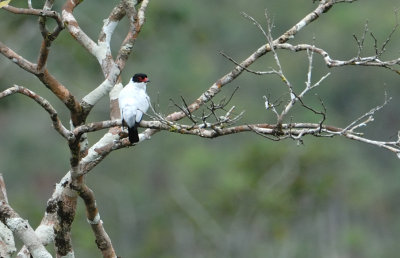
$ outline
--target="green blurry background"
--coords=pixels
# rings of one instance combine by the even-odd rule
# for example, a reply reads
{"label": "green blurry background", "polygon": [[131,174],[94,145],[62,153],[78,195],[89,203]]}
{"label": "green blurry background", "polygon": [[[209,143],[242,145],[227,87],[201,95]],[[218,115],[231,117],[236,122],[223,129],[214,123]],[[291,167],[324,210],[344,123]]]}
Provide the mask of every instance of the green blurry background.
{"label": "green blurry background", "polygon": [[[303,146],[291,140],[272,142],[250,132],[211,140],[162,132],[137,147],[113,152],[88,175],[87,183],[95,192],[102,219],[119,256],[132,257],[397,257],[400,250],[399,165],[395,155],[379,148],[340,138],[321,138],[305,137]],[[241,1],[216,0],[153,1],[148,5],[147,20],[122,76],[124,83],[136,72],[146,72],[152,82],[148,88],[149,95],[162,113],[167,114],[176,110],[170,100],[180,101],[181,95],[190,103],[216,80],[231,70],[234,65],[218,54],[221,49],[238,61],[245,58],[265,42],[263,35],[253,24],[239,14],[244,11],[265,25],[264,9],[267,8],[275,24],[273,35],[278,36],[316,7],[311,0],[263,0]],[[52,129],[49,117],[36,103],[26,97],[13,95],[0,101],[0,172],[4,174],[11,205],[36,228],[55,185],[69,169],[68,149],[64,140]],[[380,140],[395,140],[400,126],[400,99],[399,76],[385,69],[350,67],[328,69],[317,55],[314,61],[314,82],[328,72],[333,72],[323,85],[306,98],[307,103],[320,110],[317,92],[327,107],[327,124],[344,126],[373,107],[383,102],[385,90],[394,99],[375,117],[375,121],[363,130],[369,137]],[[291,43],[313,43],[327,50],[333,58],[346,59],[356,55],[357,47],[352,35],[361,36],[366,21],[381,45],[395,24],[394,9],[400,7],[397,0],[365,0],[350,4],[340,4],[298,34]],[[96,60],[82,49],[64,30],[52,47],[48,67],[55,76],[80,98],[104,80]],[[240,111],[247,111],[240,123],[275,122],[273,113],[265,110],[262,96],[270,94],[275,99],[281,96],[284,85],[275,77],[243,73],[239,78],[225,88],[217,99],[231,95],[236,86],[240,87],[230,103]],[[16,16],[0,10],[0,40],[28,59],[35,62],[41,41],[36,17]],[[58,110],[64,122],[68,125],[68,113],[63,105],[35,78],[1,55],[0,60],[0,91],[16,84],[28,87],[49,100]],[[74,12],[81,27],[95,40],[103,23],[116,1],[84,1]],[[99,257],[92,232],[86,221],[83,205],[80,201],[72,232],[74,249],[77,257]],[[298,93],[304,86],[308,64],[306,53],[279,53],[285,73]],[[108,119],[108,99],[104,98],[92,112],[88,122]],[[400,32],[393,35],[384,58],[391,59],[399,57]],[[293,121],[317,122],[321,118],[306,110],[294,109]],[[123,20],[112,40],[115,53],[126,33],[127,21]],[[268,70],[274,63],[271,55],[266,55],[250,68],[257,70]],[[373,55],[373,39],[367,35],[364,55]],[[98,132],[89,137],[92,144],[105,132]],[[40,7],[43,1],[32,0],[34,7]],[[26,1],[14,0],[13,5],[22,6]],[[55,1],[57,11],[63,3]]]}

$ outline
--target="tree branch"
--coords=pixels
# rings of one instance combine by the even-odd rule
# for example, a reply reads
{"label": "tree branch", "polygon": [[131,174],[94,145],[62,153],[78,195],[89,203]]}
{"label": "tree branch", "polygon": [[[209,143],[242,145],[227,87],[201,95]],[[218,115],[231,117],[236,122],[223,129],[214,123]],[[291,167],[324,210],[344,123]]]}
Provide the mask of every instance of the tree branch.
{"label": "tree branch", "polygon": [[35,74],[37,70],[36,68],[36,64],[32,63],[21,56],[19,55],[8,47],[3,43],[0,40],[0,53],[9,59],[14,63],[24,70],[29,72],[33,74]]}
{"label": "tree branch", "polygon": [[[81,105],[83,109],[83,113],[87,116],[95,104],[99,101],[112,90],[114,86],[117,82],[120,75],[121,71],[115,63],[113,63],[113,65],[106,78],[101,84],[89,93],[82,99],[81,104]],[[117,99],[117,96],[112,96],[116,99]]]}
{"label": "tree branch", "polygon": [[70,140],[73,136],[73,134],[68,130],[65,127],[60,120],[58,116],[57,112],[49,102],[45,99],[34,92],[24,87],[16,85],[14,85],[14,86],[2,92],[0,92],[0,99],[7,96],[17,93],[23,94],[24,95],[32,99],[48,112],[52,121],[53,127],[61,136],[68,140]]}
{"label": "tree branch", "polygon": [[123,42],[122,43],[115,61],[118,66],[121,70],[125,67],[125,64],[130,54],[135,43],[136,39],[139,34],[142,27],[145,21],[145,12],[149,2],[149,0],[143,0],[140,7],[138,12],[136,11],[135,6],[139,1],[135,0],[133,1],[124,1],[125,10],[129,20],[130,24],[129,30]]}
{"label": "tree branch", "polygon": [[103,223],[100,217],[97,207],[94,194],[92,190],[85,184],[78,190],[79,195],[84,201],[86,208],[86,212],[87,220],[91,227],[96,239],[97,246],[102,253],[103,257],[112,258],[116,257],[116,255],[110,239],[103,226]]}
{"label": "tree branch", "polygon": [[337,67],[349,65],[364,66],[368,66],[381,67],[386,68],[400,74],[400,70],[395,69],[391,66],[400,65],[400,58],[395,59],[391,60],[385,61],[380,60],[377,56],[361,57],[355,57],[348,60],[338,60],[332,59],[326,51],[320,48],[311,45],[305,44],[292,45],[287,43],[283,44],[278,44],[274,46],[278,49],[284,49],[294,51],[296,52],[301,51],[311,51],[316,53],[322,56],[324,60],[328,67]]}
{"label": "tree branch", "polygon": [[4,44],[0,41],[0,53],[8,58],[23,69],[33,74],[49,89],[66,105],[71,112],[72,119],[74,123],[78,123],[80,119],[79,115],[80,113],[81,107],[79,103],[76,99],[69,91],[69,90],[52,76],[47,69],[38,72],[37,65],[30,62],[19,55]]}
{"label": "tree branch", "polygon": [[[270,46],[278,44],[286,41],[293,37],[297,32],[316,19],[322,14],[330,9],[336,2],[330,2],[322,1],[315,10],[306,16],[290,29],[275,40],[268,44],[262,46],[246,59],[237,65],[235,69],[218,80],[194,102],[185,109],[186,112],[182,111],[175,112],[167,116],[163,122],[154,127],[151,121],[146,127],[145,121],[142,121],[141,126],[150,128],[140,135],[140,140],[148,139],[159,130],[169,130],[181,133],[198,135],[203,137],[212,138],[222,135],[251,130],[246,126],[232,127],[228,129],[224,128],[221,132],[219,127],[215,127],[211,131],[204,129],[211,125],[206,123],[203,128],[192,126],[180,128],[175,128],[165,121],[175,121],[179,120],[198,109],[203,105],[212,99],[215,95],[219,93],[222,87],[232,81],[238,76],[260,57],[272,50]],[[133,145],[126,141],[121,141],[117,135],[116,131],[112,131],[111,134],[107,134],[97,143],[91,149],[93,155],[85,160],[85,171],[88,171],[100,162],[111,151]],[[99,130],[109,126],[117,125],[113,122],[106,122],[108,123],[97,124],[90,128],[79,128],[86,130]],[[312,87],[317,86],[327,76],[324,77]],[[92,167],[90,160],[94,161]],[[310,131],[306,134],[314,133]],[[318,128],[323,125],[320,124]]]}
{"label": "tree branch", "polygon": [[[76,191],[70,189],[71,176],[69,172],[55,185],[55,189],[50,199],[48,200],[44,216],[39,225],[35,231],[36,234],[40,239],[43,245],[48,245],[54,242],[56,249],[63,253],[65,255],[69,254],[73,256],[73,252],[69,235],[68,227],[73,221],[77,197]],[[18,258],[30,258],[31,254],[25,245],[18,253]]]}
{"label": "tree branch", "polygon": [[[43,244],[55,241],[57,256],[73,255],[70,234],[71,225],[75,215],[77,193],[85,202],[88,221],[92,226],[98,248],[102,251],[104,257],[114,257],[115,253],[110,240],[102,225],[93,192],[84,182],[84,175],[91,170],[113,150],[134,146],[126,138],[126,132],[121,130],[117,100],[118,92],[122,86],[119,77],[132,50],[145,19],[145,13],[149,0],[123,0],[115,6],[103,25],[97,43],[82,31],[73,15],[74,8],[81,3],[81,0],[66,1],[63,8],[62,17],[51,9],[54,0],[46,0],[43,10],[32,9],[30,1],[28,3],[29,9],[10,7],[16,13],[34,15],[41,17],[39,22],[43,40],[37,63],[33,64],[16,53],[0,42],[0,52],[25,70],[37,76],[71,111],[74,128],[69,131],[62,125],[55,110],[47,101],[28,89],[17,85],[0,93],[0,98],[16,93],[21,93],[33,99],[49,113],[54,127],[58,133],[68,140],[71,151],[71,169],[57,186],[48,204],[45,215],[36,233],[45,232],[47,239],[38,237]],[[217,80],[189,106],[183,98],[184,108],[178,106],[179,110],[164,117],[160,113],[153,116],[154,121],[141,121],[140,126],[148,129],[141,133],[139,143],[161,130],[207,138],[212,138],[244,132],[251,132],[273,140],[291,139],[301,141],[303,136],[329,137],[340,136],[381,147],[396,153],[400,157],[400,140],[388,142],[376,141],[365,138],[357,130],[372,120],[372,115],[388,102],[373,109],[343,128],[324,125],[326,111],[322,102],[323,111],[318,111],[303,102],[303,96],[312,89],[320,85],[329,75],[322,76],[316,83],[312,83],[311,76],[313,52],[322,56],[329,67],[349,65],[380,66],[400,73],[391,66],[400,64],[400,58],[385,62],[379,59],[398,25],[393,30],[380,49],[375,41],[376,56],[370,57],[360,57],[365,35],[360,41],[355,37],[360,50],[357,57],[346,61],[332,60],[325,50],[306,44],[293,45],[286,43],[302,29],[332,7],[335,3],[354,2],[351,0],[321,0],[316,9],[308,14],[295,25],[275,40],[272,37],[270,23],[267,31],[252,17],[246,16],[258,26],[267,39],[266,43],[261,46],[241,63],[224,54],[222,54],[236,65],[231,71]],[[224,108],[232,97],[227,102],[213,103],[213,98],[220,92],[222,88],[237,78],[244,71],[259,74],[274,74],[279,76],[287,87],[290,100],[279,114],[277,105],[271,105],[269,98],[265,97],[266,110],[271,109],[277,115],[277,124],[264,123],[233,125],[242,117],[243,112],[238,115],[233,113],[235,105],[228,110]],[[68,90],[51,75],[45,67],[51,43],[65,25],[72,36],[90,53],[95,56],[100,64],[106,79],[79,102],[75,98]],[[276,49],[284,49],[294,51],[307,51],[309,59],[309,68],[305,89],[299,94],[295,93],[291,84],[284,74]],[[305,108],[323,116],[321,123],[282,123],[284,119],[298,101]],[[110,120],[84,124],[91,109],[106,93],[110,93],[111,105]],[[129,30],[121,45],[115,61],[112,59],[110,44],[112,36],[120,20],[127,15],[129,20]],[[272,52],[277,68],[270,71],[260,72],[249,70],[251,65],[268,52]],[[85,133],[111,128],[107,133],[83,154],[79,144]],[[56,20],[57,26],[49,36],[46,26],[46,16]],[[192,122],[192,126],[175,122],[187,116]],[[196,117],[195,112],[210,102],[201,116]],[[0,210],[11,210],[6,206],[0,206]],[[135,6],[141,2],[138,12]],[[223,109],[227,114],[219,116]],[[201,117],[202,123],[195,119]]]}
{"label": "tree branch", "polygon": [[[53,11],[56,16],[55,20],[56,18],[57,25],[54,29],[52,33],[51,34],[47,28],[46,24],[46,20],[47,22],[46,16],[40,16],[39,19],[39,25],[40,29],[43,39],[39,53],[39,55],[37,63],[37,69],[39,73],[42,72],[46,65],[48,56],[49,55],[50,47],[52,43],[57,37],[59,34],[64,28],[64,24],[63,24],[60,16],[57,12]],[[46,0],[46,1],[43,7],[43,11],[45,12],[49,12],[52,8],[54,1],[52,0]]]}
{"label": "tree branch", "polygon": [[[9,258],[16,250],[14,239],[14,237],[11,230],[7,227],[0,220],[0,257],[2,257]],[[8,204],[8,201],[4,179],[2,174],[0,172],[0,202],[3,201]]]}
{"label": "tree branch", "polygon": [[[190,112],[194,112],[220,92],[222,87],[231,82],[238,77],[241,73],[258,59],[267,53],[271,51],[270,44],[265,44],[260,47],[247,58],[238,65],[230,72],[225,75],[219,79],[206,91],[195,101],[191,105],[187,106]],[[309,24],[315,20],[321,15],[330,9],[330,8],[336,3],[332,1],[324,2],[319,3],[318,7],[311,12],[298,22],[298,23],[288,30],[275,40],[274,40],[272,45],[281,44],[287,41],[292,38],[302,29]],[[178,121],[186,116],[185,112],[179,111],[171,114],[167,116],[167,119],[171,121]],[[155,131],[147,132],[151,135],[155,133]]]}
{"label": "tree branch", "polygon": [[37,9],[27,8],[19,8],[12,6],[8,5],[8,6],[3,7],[3,9],[15,14],[32,15],[42,17],[48,17],[54,19],[57,23],[60,28],[64,28],[61,18],[60,14],[58,12],[50,10]]}
{"label": "tree branch", "polygon": [[15,212],[7,202],[5,186],[4,179],[0,174],[0,221],[10,229],[27,247],[32,256],[35,257],[51,258],[52,256],[47,251],[41,243],[39,239],[29,224],[28,221],[21,218],[18,213]]}
{"label": "tree branch", "polygon": [[78,23],[72,13],[76,6],[83,2],[80,0],[67,0],[64,5],[62,9],[62,20],[65,25],[73,38],[77,40],[79,44],[81,44],[85,49],[99,60],[101,57],[101,53],[97,50],[99,50],[97,44],[86,34],[83,31],[79,26]]}

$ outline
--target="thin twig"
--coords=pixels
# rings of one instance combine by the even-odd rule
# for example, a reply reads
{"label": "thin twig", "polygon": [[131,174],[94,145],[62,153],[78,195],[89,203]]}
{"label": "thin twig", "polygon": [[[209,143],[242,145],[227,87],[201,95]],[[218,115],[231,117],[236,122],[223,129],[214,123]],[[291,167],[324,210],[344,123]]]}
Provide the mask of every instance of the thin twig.
{"label": "thin twig", "polygon": [[[364,114],[353,121],[347,126],[342,130],[342,132],[343,134],[349,131],[353,132],[352,131],[351,128],[358,128],[361,126],[365,125],[366,123],[363,122],[359,125],[355,126],[358,122],[366,117],[368,117],[373,116],[375,112],[379,111],[381,109],[389,103],[391,99],[391,97],[388,98],[386,91],[385,90],[385,95],[383,104],[377,106],[373,108]],[[374,120],[373,119],[368,119],[364,122],[369,122]]]}

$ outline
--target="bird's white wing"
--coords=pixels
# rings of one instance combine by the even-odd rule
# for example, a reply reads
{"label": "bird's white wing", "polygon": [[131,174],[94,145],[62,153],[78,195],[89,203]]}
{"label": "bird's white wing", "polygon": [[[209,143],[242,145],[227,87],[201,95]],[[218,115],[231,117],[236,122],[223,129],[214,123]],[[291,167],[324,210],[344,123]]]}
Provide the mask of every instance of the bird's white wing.
{"label": "bird's white wing", "polygon": [[123,108],[121,112],[122,113],[122,117],[128,126],[131,127],[135,126],[136,118],[138,115],[138,113],[135,107],[133,107],[127,106]]}
{"label": "bird's white wing", "polygon": [[139,97],[137,103],[136,121],[138,124],[142,119],[143,114],[148,110],[150,104],[150,100],[146,93],[143,93],[143,96]]}
{"label": "bird's white wing", "polygon": [[138,123],[142,120],[143,112],[141,110],[137,110],[135,120],[136,118],[136,122]]}

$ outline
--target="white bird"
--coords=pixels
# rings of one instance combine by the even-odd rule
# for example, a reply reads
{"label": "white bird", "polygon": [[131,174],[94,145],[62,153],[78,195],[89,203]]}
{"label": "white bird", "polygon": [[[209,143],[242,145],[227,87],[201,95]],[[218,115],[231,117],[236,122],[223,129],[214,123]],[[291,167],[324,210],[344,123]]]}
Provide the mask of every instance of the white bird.
{"label": "white bird", "polygon": [[150,99],[146,92],[146,86],[149,81],[146,74],[140,73],[134,75],[128,84],[123,88],[119,94],[119,100],[118,98],[122,122],[122,126],[126,123],[128,127],[129,140],[131,143],[135,143],[139,141],[137,126],[142,119],[143,114],[148,110],[150,103]]}

